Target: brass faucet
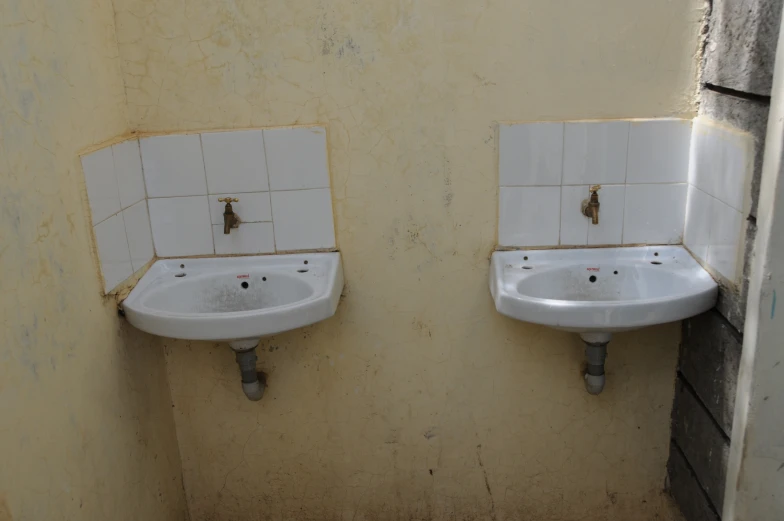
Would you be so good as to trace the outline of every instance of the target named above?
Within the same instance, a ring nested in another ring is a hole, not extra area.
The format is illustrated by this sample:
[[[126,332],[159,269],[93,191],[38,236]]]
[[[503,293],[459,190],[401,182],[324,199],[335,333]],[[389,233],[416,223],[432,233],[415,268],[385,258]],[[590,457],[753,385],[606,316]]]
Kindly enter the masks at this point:
[[[240,223],[240,219],[238,215],[234,213],[231,203],[240,201],[238,198],[227,197],[225,198],[219,198],[218,201],[226,203],[223,215],[224,217],[224,234],[230,234],[231,228],[238,228]]]
[[[594,185],[589,187],[590,198],[582,202],[582,212],[586,217],[590,217],[593,225],[599,225],[599,211],[600,205],[598,195],[598,191],[602,187],[599,185]]]

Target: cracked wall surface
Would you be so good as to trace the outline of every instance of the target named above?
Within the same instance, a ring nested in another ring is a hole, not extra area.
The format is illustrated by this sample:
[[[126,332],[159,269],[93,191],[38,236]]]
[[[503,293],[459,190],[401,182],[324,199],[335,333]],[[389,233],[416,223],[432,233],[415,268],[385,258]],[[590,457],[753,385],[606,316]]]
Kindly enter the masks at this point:
[[[129,131],[111,3],[103,0],[5,0],[0,3],[0,313],[0,521],[80,520],[91,521],[183,520],[187,517],[164,358],[159,340],[137,332],[118,319],[115,303],[101,298],[101,283],[91,248],[89,216],[78,151]]]
[[[191,516],[194,521],[278,519],[498,519],[578,520],[674,519],[677,515],[663,492],[679,328],[675,324],[617,336],[610,348],[608,387],[599,398],[586,395],[581,378],[582,347],[577,336],[504,319],[495,312],[487,288],[488,257],[496,242],[498,173],[494,121],[693,116],[697,50],[703,2],[619,0],[541,2],[344,0],[304,2],[277,0],[115,0],[117,33],[132,130],[155,132],[320,123],[327,127],[338,245],[343,255],[347,287],[336,317],[318,325],[264,341],[258,367],[269,373],[269,391],[259,404],[243,397],[233,356],[225,345],[167,341],[167,360]]]

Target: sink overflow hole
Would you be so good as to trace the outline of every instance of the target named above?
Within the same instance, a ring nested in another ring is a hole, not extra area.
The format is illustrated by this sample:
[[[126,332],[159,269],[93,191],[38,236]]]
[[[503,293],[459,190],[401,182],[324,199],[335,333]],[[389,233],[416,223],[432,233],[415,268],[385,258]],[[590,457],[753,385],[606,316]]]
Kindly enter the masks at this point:
[[[185,277],[186,275],[186,273],[178,273],[180,274],[175,274],[174,276],[179,278],[181,277]]]
[[[186,267],[185,266],[184,264],[180,264],[180,268],[182,269]]]
[[[659,254],[660,253],[656,252],[655,251],[654,256],[659,256]]]
[[[617,275],[618,273],[617,269],[615,272],[614,270],[614,275]]]
[[[589,278],[589,280],[592,284],[593,283],[597,280],[597,277],[593,275],[592,274]]]
[[[241,284],[242,288],[247,289],[249,286],[248,282],[242,282]]]
[[[309,271],[308,269],[300,269],[296,271],[299,273],[305,273]]]
[[[308,260],[305,260],[304,263],[305,264],[307,265],[308,264]]]
[[[658,265],[660,265],[663,264],[659,261],[651,261],[651,264]]]
[[[262,277],[262,281],[266,281],[268,279],[266,277]]]
[[[524,256],[524,260],[526,261],[530,259],[529,258],[528,256]]]

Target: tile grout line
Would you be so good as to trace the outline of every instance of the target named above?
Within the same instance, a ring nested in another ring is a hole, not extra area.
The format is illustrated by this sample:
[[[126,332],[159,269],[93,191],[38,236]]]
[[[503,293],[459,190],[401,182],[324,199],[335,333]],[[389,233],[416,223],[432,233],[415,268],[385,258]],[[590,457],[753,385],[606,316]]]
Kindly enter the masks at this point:
[[[583,183],[572,184],[572,183],[563,185],[555,184],[527,185],[500,185],[500,187],[507,188],[523,188],[546,187],[569,186],[576,186],[587,187],[593,184],[600,184],[604,187],[633,186],[654,185],[688,185],[688,182],[680,181],[665,181],[663,182],[628,183],[609,183],[605,184],[599,183],[591,183],[587,184]],[[312,188],[308,189],[299,189],[298,191],[306,190],[325,189],[323,188]],[[298,190],[289,190],[293,192]]]
[[[275,232],[274,214],[274,210],[272,205],[270,171],[267,155],[265,131],[262,129],[262,146],[264,153],[264,158],[265,170],[267,178],[267,189],[268,187],[267,195],[270,206],[270,222],[272,223],[273,245],[273,253],[278,253],[277,240]]]
[[[629,160],[629,152],[631,140],[632,126],[630,121],[628,128],[627,139],[627,143],[625,157],[624,187],[623,202],[623,210],[621,226],[621,234],[620,243],[622,246],[625,242],[625,224],[628,192],[629,183],[628,182]]]
[[[147,187],[146,178],[144,174],[144,164],[141,149],[141,142],[137,137],[129,141],[135,142],[136,153],[137,153],[139,159],[140,171],[142,178],[142,182],[144,190],[144,196],[143,198],[145,211],[147,216],[148,229],[150,233],[150,240],[152,247],[152,259],[148,259],[147,261],[157,258],[157,254],[152,231],[152,223],[149,211],[149,206],[148,202],[149,198],[147,191]]]
[[[204,157],[203,142],[202,137],[203,133],[198,133],[199,144],[200,154],[202,162],[203,171],[205,184],[205,191],[209,193],[209,186],[206,171],[206,163]],[[212,254],[215,254],[216,248],[214,235],[212,227],[210,227],[210,235],[212,242],[213,247]],[[208,220],[211,224],[212,220],[210,213],[209,203],[209,199],[207,195],[205,195],[206,200],[207,204]]]
[[[562,243],[563,207],[563,183],[564,167],[566,148],[565,140],[566,132],[566,122],[561,122],[562,138],[561,165],[559,175],[559,206],[558,217],[559,221],[558,234],[558,243],[559,247]]]
[[[327,186],[328,187],[314,187],[310,188],[294,189],[267,191],[236,192],[196,194],[182,195],[172,195],[148,197],[148,199],[169,199],[174,198],[197,197],[207,197],[215,195],[230,195],[253,194],[289,192],[294,192],[329,189],[331,188]],[[557,185],[545,185],[548,186],[559,186]],[[668,184],[675,184],[673,183],[665,183]]]
[[[131,267],[131,271],[130,275],[126,276],[124,280],[131,276],[135,273],[133,266],[133,259],[130,250],[130,242],[128,238],[128,226],[124,215],[122,215],[122,210],[120,213],[120,217],[123,223],[123,228],[125,232],[125,241],[126,247],[128,254],[128,260]]]

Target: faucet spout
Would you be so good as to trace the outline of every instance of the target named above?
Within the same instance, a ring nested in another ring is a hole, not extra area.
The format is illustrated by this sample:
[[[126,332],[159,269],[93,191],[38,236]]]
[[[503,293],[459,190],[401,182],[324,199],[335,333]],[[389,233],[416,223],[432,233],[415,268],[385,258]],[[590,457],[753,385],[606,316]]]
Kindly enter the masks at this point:
[[[583,201],[582,212],[586,217],[590,217],[593,225],[599,225],[599,211],[600,205],[598,191],[601,187],[600,185],[594,185],[589,188],[590,196],[588,200]]]
[[[240,221],[239,217],[233,210],[231,203],[240,201],[238,198],[225,197],[227,198],[219,198],[218,201],[226,203],[223,215],[224,219],[224,234],[230,234],[232,228],[238,228]]]
[[[590,204],[589,203],[590,214],[593,226],[594,225],[598,225],[599,223],[599,217],[598,213],[599,208],[599,204],[598,203],[594,206],[590,206]]]

